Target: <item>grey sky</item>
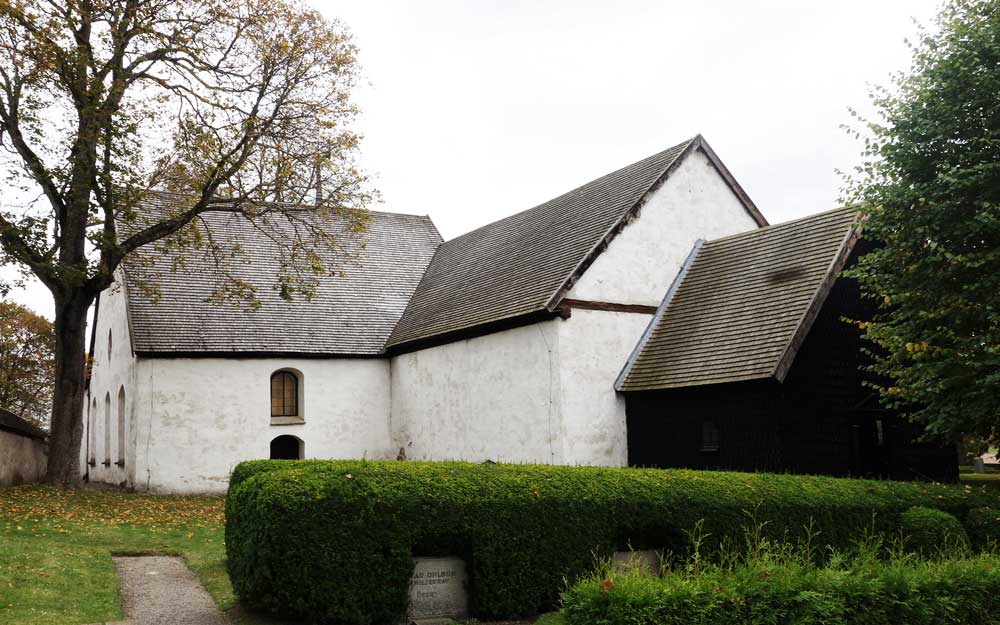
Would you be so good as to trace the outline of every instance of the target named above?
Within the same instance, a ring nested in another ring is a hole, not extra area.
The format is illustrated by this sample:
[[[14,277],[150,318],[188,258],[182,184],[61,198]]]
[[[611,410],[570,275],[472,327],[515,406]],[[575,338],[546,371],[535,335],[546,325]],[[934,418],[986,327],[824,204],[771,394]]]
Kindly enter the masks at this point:
[[[531,206],[701,132],[772,223],[832,208],[837,204],[840,181],[834,170],[851,168],[861,148],[838,127],[851,121],[846,107],[867,108],[867,83],[887,84],[890,72],[906,69],[910,58],[903,39],[916,33],[911,17],[929,25],[938,2],[930,0],[753,1],[723,0],[696,2],[464,1],[312,0],[326,15],[340,18],[355,33],[367,82],[356,94],[364,113],[359,125],[365,135],[362,164],[374,175],[385,202],[379,209],[431,215],[445,239]],[[36,285],[12,296],[51,318],[48,292]]]

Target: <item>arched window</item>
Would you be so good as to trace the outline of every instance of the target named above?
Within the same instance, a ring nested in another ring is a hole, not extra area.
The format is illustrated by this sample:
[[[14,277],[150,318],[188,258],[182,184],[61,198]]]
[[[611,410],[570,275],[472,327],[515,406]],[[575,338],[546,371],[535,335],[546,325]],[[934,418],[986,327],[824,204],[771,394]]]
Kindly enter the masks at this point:
[[[104,444],[104,466],[110,466],[111,462],[111,402],[110,393],[106,393],[105,402]]]
[[[119,389],[117,406],[118,430],[118,443],[117,454],[118,458],[117,463],[118,466],[124,468],[125,464],[126,408],[126,399],[124,387],[123,386]]]
[[[270,459],[302,459],[304,456],[304,442],[300,439],[291,435],[282,435],[273,439],[270,444]]]
[[[702,423],[702,432],[701,451],[706,452],[714,452],[719,451],[721,439],[720,431],[717,425],[709,420]]]
[[[108,336],[108,361],[111,362],[113,341],[112,336],[112,331],[109,327]]]
[[[300,417],[299,402],[299,380],[295,373],[285,370],[272,373],[271,380],[271,417]]]

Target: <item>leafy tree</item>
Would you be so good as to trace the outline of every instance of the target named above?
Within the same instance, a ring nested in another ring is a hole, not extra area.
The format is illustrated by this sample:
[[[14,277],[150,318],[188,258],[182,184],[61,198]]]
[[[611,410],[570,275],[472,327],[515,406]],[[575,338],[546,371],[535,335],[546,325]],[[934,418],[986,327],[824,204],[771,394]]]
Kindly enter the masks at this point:
[[[281,245],[281,269],[275,283],[284,296],[310,293],[319,274],[332,270],[319,262],[318,245],[332,245],[329,212],[351,226],[335,230],[350,236],[364,229],[364,208],[370,197],[364,176],[352,165],[358,139],[348,126],[356,111],[348,96],[357,76],[356,50],[345,29],[295,0],[0,0],[0,138],[9,181],[27,201],[21,206],[0,209],[0,264],[12,263],[36,277],[51,291],[55,305],[55,367],[48,481],[63,483],[77,480],[84,390],[85,316],[97,293],[111,285],[122,262],[160,245],[179,255],[210,252],[219,262],[227,281],[221,299],[254,299],[253,289],[224,271],[224,261],[240,250],[223,248],[212,235],[210,213],[238,215]],[[184,199],[166,206],[142,201],[152,188],[174,192]]]
[[[934,31],[922,30],[912,49],[912,69],[895,77],[891,87],[876,89],[872,97],[879,115],[866,123],[865,160],[849,189],[851,201],[862,207],[867,219],[863,236],[879,242],[879,247],[862,258],[854,273],[867,293],[879,301],[879,311],[871,323],[861,324],[873,346],[874,372],[885,382],[877,387],[885,404],[904,410],[914,420],[925,423],[928,435],[950,441],[972,434],[996,440],[1000,416],[1000,3],[995,0],[951,0],[942,7]]]
[[[52,394],[55,338],[52,323],[23,306],[9,302],[0,302],[0,407],[45,428],[49,418]]]

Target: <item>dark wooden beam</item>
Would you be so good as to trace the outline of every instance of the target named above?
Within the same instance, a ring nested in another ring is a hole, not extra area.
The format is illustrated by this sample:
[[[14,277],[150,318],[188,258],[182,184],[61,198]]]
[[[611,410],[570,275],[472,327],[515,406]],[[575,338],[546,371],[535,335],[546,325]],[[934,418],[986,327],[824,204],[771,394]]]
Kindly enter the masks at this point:
[[[516,328],[561,317],[564,319],[568,318],[567,311],[558,310],[554,311],[540,310],[469,327],[417,340],[404,343],[387,348],[385,355],[394,356],[454,342],[470,339],[502,331]]]
[[[572,309],[574,308],[588,310],[646,314],[655,314],[657,310],[657,306],[638,304],[629,304],[565,298],[560,301],[560,308]]]

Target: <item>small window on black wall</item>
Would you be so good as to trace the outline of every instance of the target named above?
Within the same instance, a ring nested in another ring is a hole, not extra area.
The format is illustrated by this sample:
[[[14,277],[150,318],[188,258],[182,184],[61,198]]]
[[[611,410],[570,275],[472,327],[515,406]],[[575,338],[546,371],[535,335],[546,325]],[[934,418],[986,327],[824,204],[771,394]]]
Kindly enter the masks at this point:
[[[719,428],[714,422],[706,421],[702,423],[701,451],[706,452],[715,452],[719,450],[721,437]]]
[[[298,379],[295,374],[288,371],[279,371],[271,375],[271,417],[294,417],[299,416],[298,403]]]

